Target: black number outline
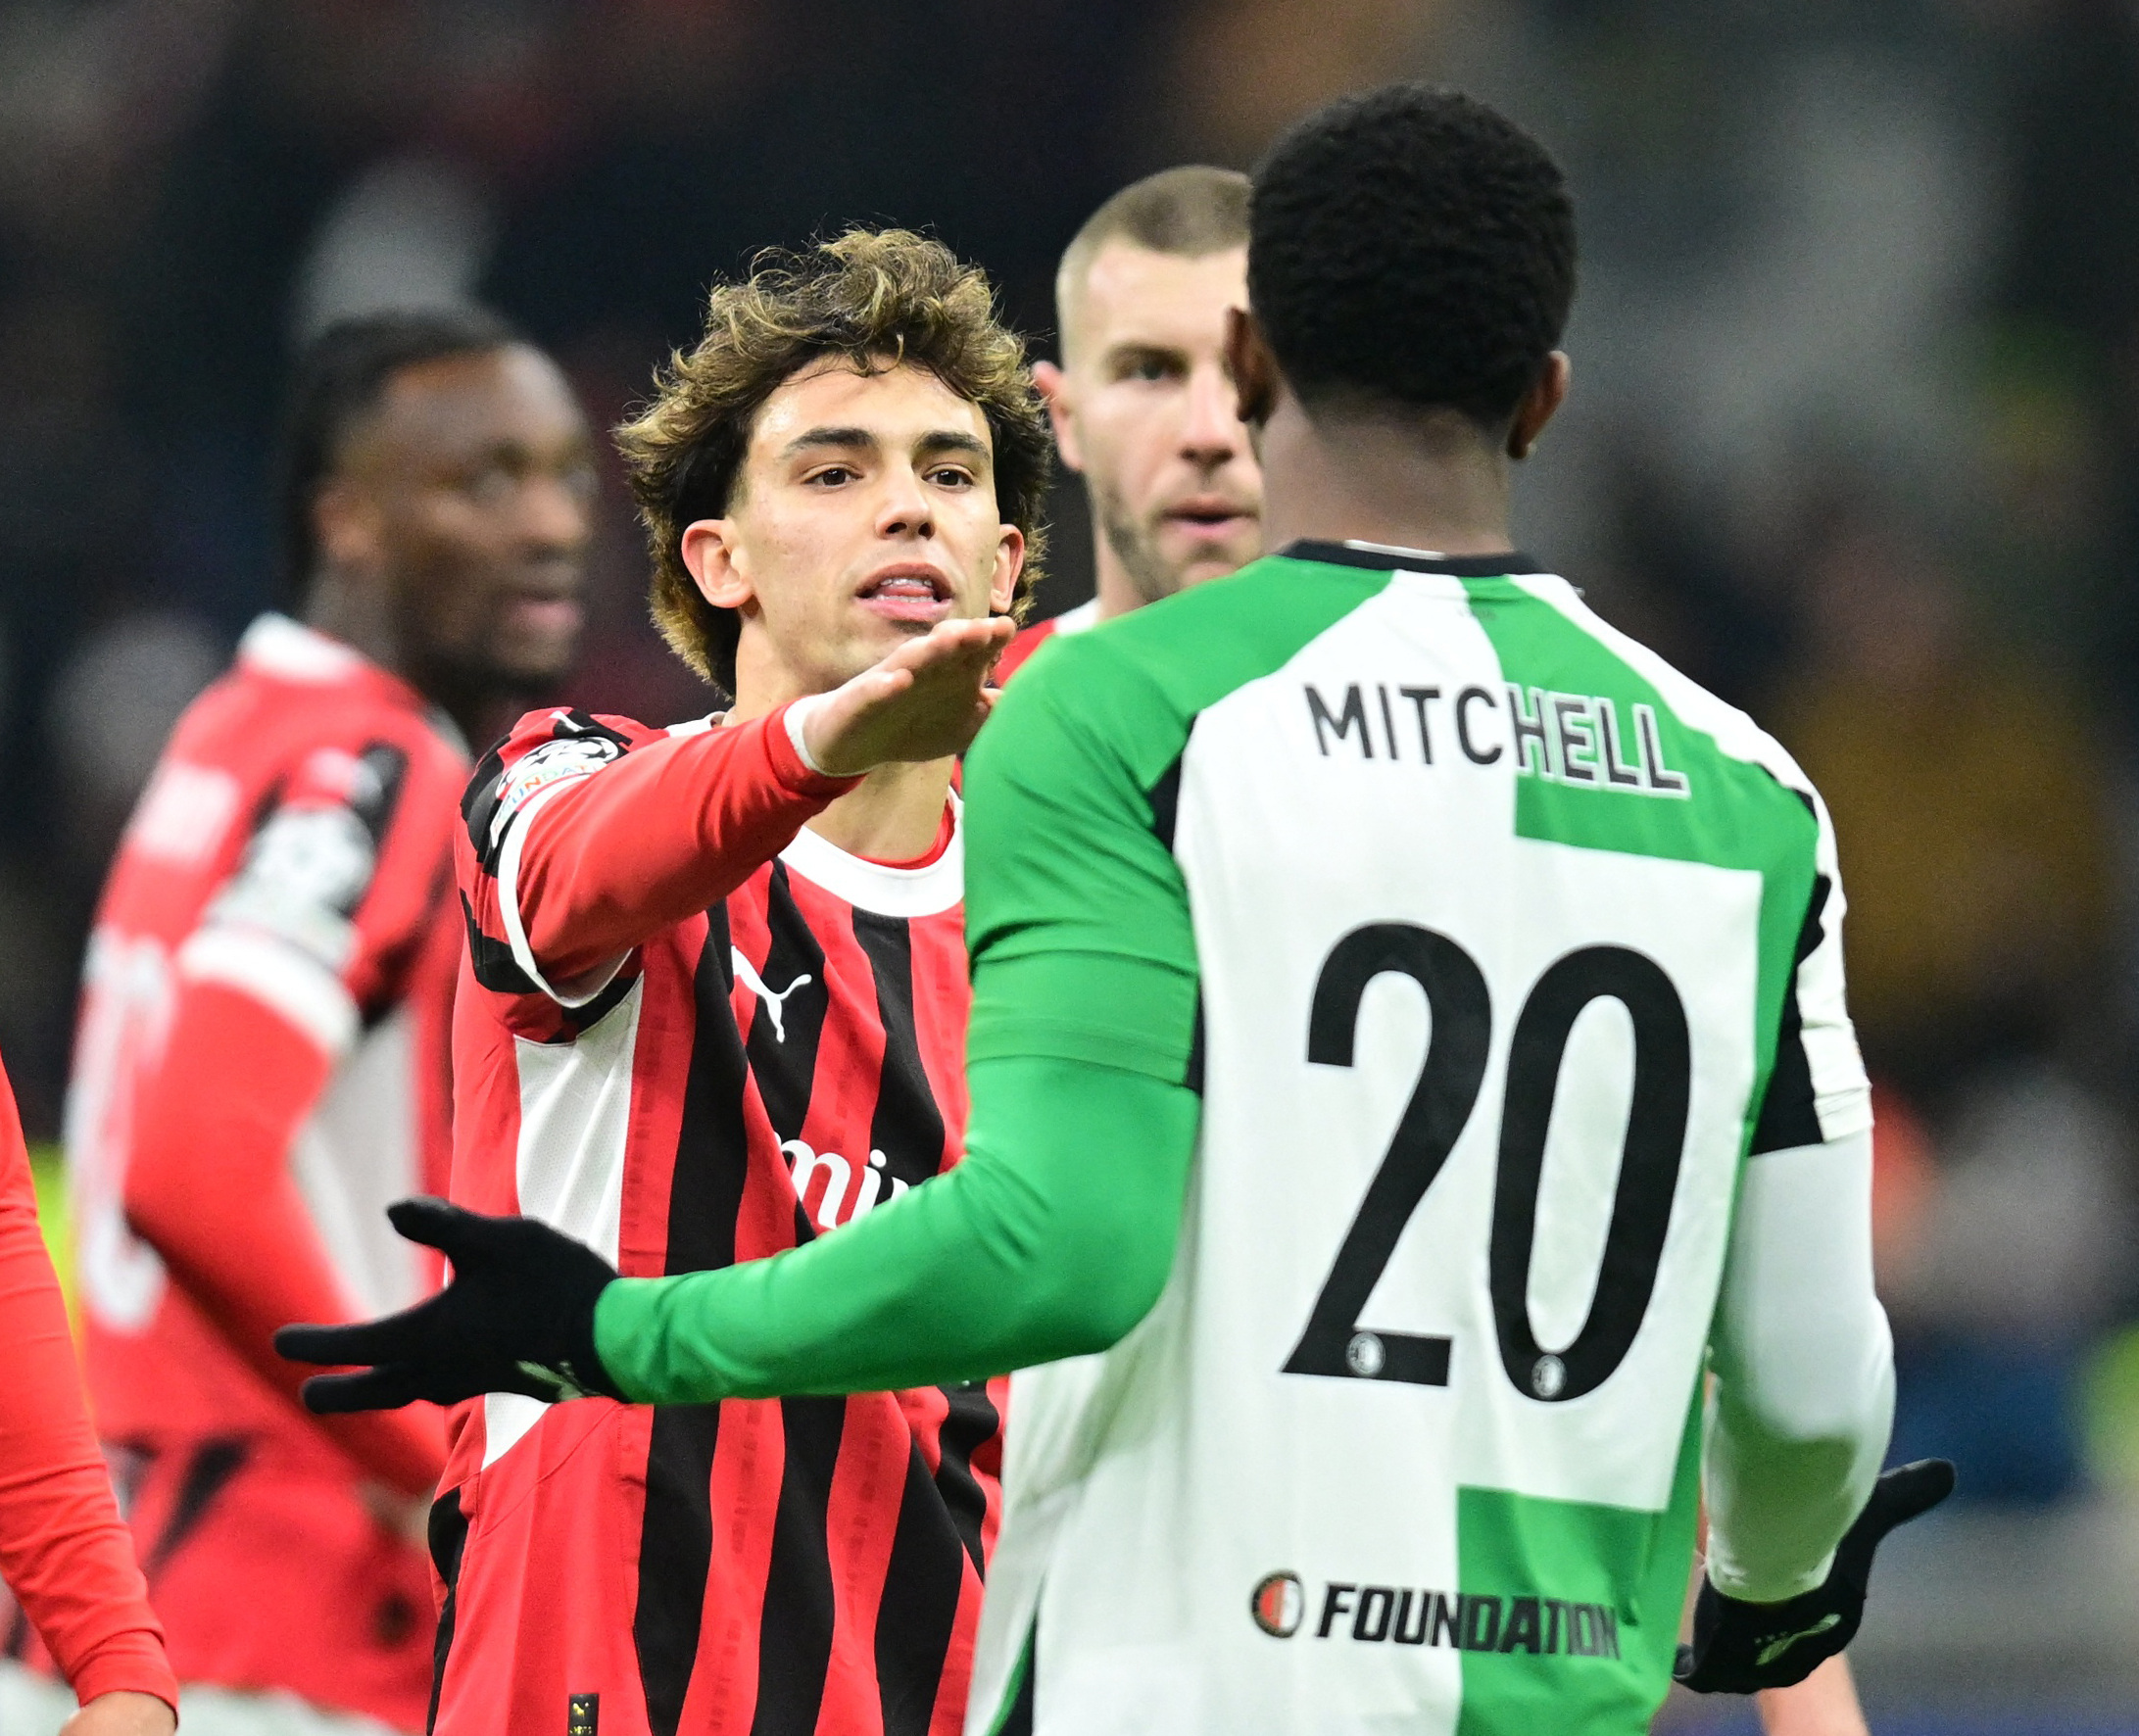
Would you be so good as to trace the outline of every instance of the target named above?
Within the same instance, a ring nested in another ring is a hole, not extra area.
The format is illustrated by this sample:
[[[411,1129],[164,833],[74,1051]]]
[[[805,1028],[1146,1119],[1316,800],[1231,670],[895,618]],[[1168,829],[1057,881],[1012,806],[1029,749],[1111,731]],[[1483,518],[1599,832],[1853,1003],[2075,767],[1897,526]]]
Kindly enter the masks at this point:
[[[1615,1374],[1637,1337],[1653,1293],[1680,1174],[1691,1090],[1690,1037],[1682,1001],[1661,965],[1630,948],[1601,944],[1567,953],[1541,975],[1518,1014],[1505,1082],[1488,1256],[1489,1293],[1503,1369],[1518,1391],[1541,1403],[1567,1402],[1593,1391]],[[1491,1001],[1483,974],[1469,953],[1449,938],[1406,922],[1356,928],[1337,942],[1318,976],[1310,1013],[1308,1060],[1316,1065],[1352,1066],[1358,1014],[1367,985],[1384,973],[1409,976],[1427,994],[1431,1023],[1427,1053],[1401,1118],[1283,1373],[1445,1386],[1452,1349],[1448,1336],[1380,1332],[1358,1323],[1404,1231],[1475,1111],[1490,1050]],[[1599,997],[1620,1000],[1635,1033],[1632,1091],[1605,1244],[1588,1313],[1573,1340],[1557,1351],[1538,1346],[1530,1317],[1528,1294],[1543,1158],[1565,1054],[1577,1018]]]
[[[1542,1402],[1567,1402],[1594,1390],[1614,1374],[1638,1336],[1655,1284],[1682,1161],[1691,1086],[1690,1039],[1682,1001],[1657,962],[1626,947],[1592,945],[1562,956],[1540,978],[1523,1006],[1511,1043],[1503,1109],[1489,1248],[1489,1285],[1502,1363],[1516,1388]],[[1565,1052],[1576,1021],[1593,1001],[1609,997],[1625,1005],[1634,1029],[1632,1091],[1609,1225],[1590,1309],[1573,1341],[1556,1351],[1538,1346],[1530,1318],[1528,1296],[1543,1160]]]
[[[1288,1374],[1388,1380],[1425,1385],[1447,1385],[1451,1340],[1445,1336],[1383,1332],[1361,1327],[1358,1321],[1411,1218],[1442,1167],[1475,1108],[1488,1059],[1491,1024],[1490,992],[1474,958],[1448,938],[1410,924],[1385,922],[1353,930],[1335,946],[1318,977],[1310,1017],[1308,1058],[1312,1064],[1348,1067],[1353,1064],[1357,1017],[1366,987],[1381,974],[1409,976],[1427,995],[1431,1025],[1426,1057],[1395,1133],[1331,1267],[1301,1337],[1283,1369]]]

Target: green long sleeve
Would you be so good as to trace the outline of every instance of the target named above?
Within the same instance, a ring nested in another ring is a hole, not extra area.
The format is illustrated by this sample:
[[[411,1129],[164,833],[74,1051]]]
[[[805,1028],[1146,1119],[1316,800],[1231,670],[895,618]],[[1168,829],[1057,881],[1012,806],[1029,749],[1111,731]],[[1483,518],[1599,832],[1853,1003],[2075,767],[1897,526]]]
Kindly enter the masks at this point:
[[[791,1254],[673,1278],[617,1280],[604,1292],[596,1316],[596,1348],[616,1383],[636,1402],[673,1404],[787,1394],[831,1394],[956,1382],[1111,1346],[1154,1304],[1171,1271],[1200,1102],[1188,1088],[1113,1068],[1025,1056],[975,1063],[970,1070],[972,1108],[967,1158],[952,1171]]]

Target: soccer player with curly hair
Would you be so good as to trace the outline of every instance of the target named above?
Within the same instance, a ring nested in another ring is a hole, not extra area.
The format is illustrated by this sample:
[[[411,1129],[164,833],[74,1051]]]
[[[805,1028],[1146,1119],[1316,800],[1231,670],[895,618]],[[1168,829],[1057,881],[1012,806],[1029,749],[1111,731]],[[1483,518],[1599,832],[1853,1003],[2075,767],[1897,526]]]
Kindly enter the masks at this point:
[[[1048,436],[1018,339],[997,322],[984,276],[921,236],[854,231],[714,289],[701,342],[669,362],[651,401],[617,435],[649,536],[654,616],[679,656],[733,699],[724,712],[671,729],[559,708],[528,715],[478,768],[467,794],[458,868],[470,946],[457,1013],[455,1200],[486,1211],[529,1213],[637,1276],[713,1272],[829,1236],[956,1163],[965,1135],[962,827],[951,773],[992,699],[983,687],[1038,574]],[[985,1561],[999,1516],[999,1391],[961,1382],[711,1406],[543,1405],[559,1388],[510,1370],[462,1414],[430,1536],[445,1592],[433,1727],[442,1736],[530,1732],[948,1731],[963,1716]]]

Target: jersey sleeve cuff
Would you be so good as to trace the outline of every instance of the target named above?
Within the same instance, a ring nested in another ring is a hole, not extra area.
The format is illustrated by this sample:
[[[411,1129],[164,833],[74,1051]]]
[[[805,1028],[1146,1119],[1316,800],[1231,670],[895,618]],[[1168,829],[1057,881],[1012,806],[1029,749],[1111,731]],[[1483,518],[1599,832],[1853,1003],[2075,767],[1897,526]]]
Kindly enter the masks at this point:
[[[765,741],[772,768],[780,782],[799,794],[828,800],[858,787],[861,777],[839,777],[824,772],[808,749],[804,731],[810,715],[823,704],[827,695],[810,695],[781,706],[764,720]]]
[[[129,1635],[107,1646],[82,1664],[69,1684],[83,1706],[97,1697],[114,1692],[134,1692],[158,1698],[177,1712],[179,1688],[162,1646],[146,1635]]]

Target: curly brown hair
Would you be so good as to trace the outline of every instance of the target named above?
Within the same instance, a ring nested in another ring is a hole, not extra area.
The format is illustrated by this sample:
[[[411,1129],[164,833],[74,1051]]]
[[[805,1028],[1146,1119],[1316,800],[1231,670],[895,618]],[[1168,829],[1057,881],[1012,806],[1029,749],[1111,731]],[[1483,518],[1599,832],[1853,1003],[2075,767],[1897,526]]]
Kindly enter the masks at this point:
[[[1046,535],[1042,517],[1053,452],[1045,414],[1033,385],[1022,339],[997,320],[988,278],[936,241],[909,231],[855,229],[800,253],[770,249],[755,258],[747,280],[717,284],[710,293],[705,334],[691,352],[676,352],[656,377],[656,397],[613,432],[647,534],[654,569],[649,597],[653,617],[672,649],[701,676],[733,694],[740,615],[707,603],[681,560],[680,534],[693,522],[724,515],[739,478],[756,412],[779,386],[818,358],[841,357],[865,373],[907,362],[924,368],[982,411],[991,433],[998,512],[1025,536],[1025,558],[1009,613],[1022,622],[1042,569]]]

